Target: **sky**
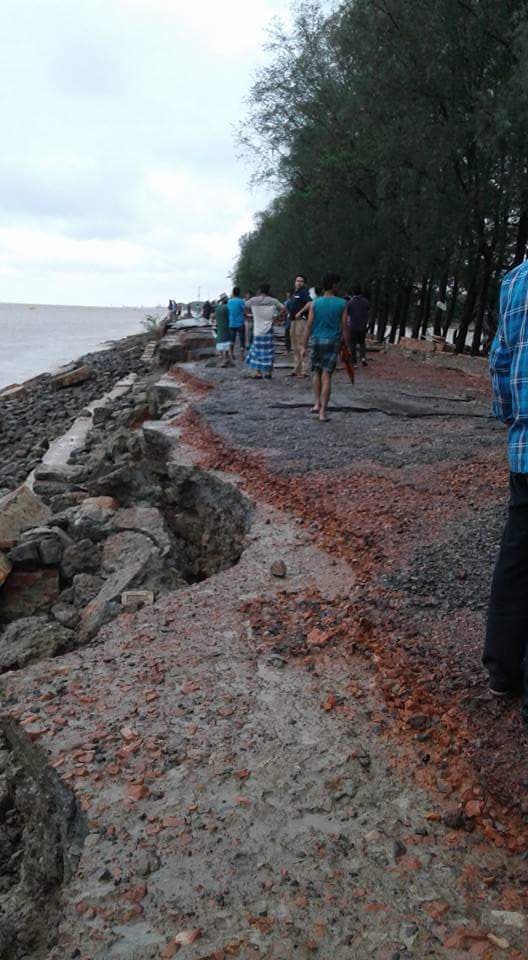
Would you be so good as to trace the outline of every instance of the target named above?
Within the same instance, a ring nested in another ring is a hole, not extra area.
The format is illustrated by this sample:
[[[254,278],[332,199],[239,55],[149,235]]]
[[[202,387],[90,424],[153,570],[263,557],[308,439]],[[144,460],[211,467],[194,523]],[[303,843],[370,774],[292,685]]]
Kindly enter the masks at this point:
[[[133,306],[165,304],[169,299],[184,300],[216,296],[230,285],[228,277],[236,258],[239,237],[251,227],[253,214],[265,206],[269,197],[249,187],[251,166],[237,158],[235,129],[245,114],[244,102],[257,64],[263,61],[266,28],[273,17],[288,12],[284,0],[98,0],[0,0],[0,110],[2,137],[0,156],[0,302]]]

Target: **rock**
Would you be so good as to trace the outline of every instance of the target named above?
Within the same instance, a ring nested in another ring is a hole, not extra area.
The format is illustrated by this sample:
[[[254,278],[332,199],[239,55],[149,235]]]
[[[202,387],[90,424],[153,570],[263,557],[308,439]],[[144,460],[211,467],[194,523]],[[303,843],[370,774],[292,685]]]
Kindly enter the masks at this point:
[[[9,551],[8,558],[12,565],[16,567],[21,567],[27,570],[35,570],[39,568],[40,564],[40,557],[38,549],[38,543],[32,540],[27,542],[22,542]]]
[[[160,549],[164,557],[171,552],[172,546],[164,518],[159,510],[153,507],[138,506],[130,508],[124,508],[117,511],[112,519],[112,527],[117,530],[135,530],[146,534],[153,540]]]
[[[60,539],[57,537],[48,537],[38,541],[38,550],[42,564],[45,566],[54,566],[60,564],[64,549]]]
[[[167,367],[175,363],[180,363],[214,356],[215,338],[211,328],[204,327],[185,330],[166,336],[160,341],[158,349],[158,357],[160,365]]]
[[[52,616],[65,627],[74,628],[77,624],[79,620],[79,612],[72,604],[62,603],[56,603],[51,610]]]
[[[123,465],[89,483],[87,487],[90,496],[95,497],[110,495],[120,492],[130,486],[133,479],[132,472],[128,466]]]
[[[275,560],[271,565],[270,571],[272,575],[278,578],[285,578],[287,575],[287,568],[285,563],[281,560]]]
[[[12,564],[4,553],[0,550],[0,586],[2,586],[12,569]]]
[[[99,569],[100,563],[100,550],[90,539],[84,539],[66,548],[62,557],[61,570],[66,579],[72,579],[77,573],[94,572]]]
[[[72,601],[76,607],[81,608],[85,606],[97,596],[104,583],[103,578],[89,574],[81,573],[74,576],[72,586]],[[62,600],[66,591],[61,594],[61,600]]]
[[[111,409],[107,406],[99,406],[94,408],[92,416],[94,425],[99,425],[105,423],[109,418],[111,413]]]
[[[526,922],[523,914],[515,911],[493,910],[491,912],[491,917],[493,922],[501,923],[506,926],[518,929],[523,930]]]
[[[22,486],[0,499],[0,544],[5,543],[12,544],[18,541],[22,532],[47,521],[50,515],[50,509],[27,486]]]
[[[159,551],[151,540],[142,533],[127,531],[111,535],[104,545],[102,557],[102,569],[110,575],[98,594],[82,614],[82,632],[85,637],[93,637],[102,624],[114,614],[115,607],[111,606],[124,592],[139,585],[148,577],[158,579],[162,568]]]
[[[47,611],[59,596],[60,590],[58,569],[47,568],[31,572],[27,571],[14,571],[4,585],[1,601],[1,616],[8,621],[21,617],[33,616]]]
[[[106,519],[118,509],[118,503],[113,497],[107,496],[101,496],[97,497],[87,497],[83,502],[80,508],[80,513],[84,516],[88,515],[95,516],[99,519]]]
[[[133,590],[124,592],[121,596],[121,604],[124,610],[128,612],[134,612],[140,609],[144,606],[151,606],[154,602],[154,594],[152,591],[144,590]]]
[[[21,668],[34,661],[50,657],[73,648],[74,635],[72,631],[54,622],[48,621],[46,617],[25,617],[8,626],[0,637],[0,671]]]
[[[81,384],[94,376],[94,372],[93,368],[87,365],[83,365],[72,370],[68,370],[51,378],[50,385],[52,389],[57,390]]]
[[[51,498],[50,503],[51,512],[54,514],[60,513],[83,502],[88,497],[85,491],[68,491],[63,493],[57,494]]]
[[[66,483],[73,482],[80,479],[84,472],[83,468],[69,465],[57,466],[48,465],[44,463],[38,466],[34,472],[35,480],[56,483]]]

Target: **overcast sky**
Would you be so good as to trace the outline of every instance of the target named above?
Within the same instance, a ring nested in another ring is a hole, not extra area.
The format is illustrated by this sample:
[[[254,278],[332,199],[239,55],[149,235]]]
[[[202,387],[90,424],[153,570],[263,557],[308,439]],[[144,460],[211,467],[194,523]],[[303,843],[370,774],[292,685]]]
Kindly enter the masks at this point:
[[[273,16],[286,12],[283,0],[31,0],[0,0],[0,93],[2,142],[0,161],[0,301],[78,304],[148,305],[195,298],[200,286],[202,295],[215,296],[227,286],[240,235],[251,227],[252,215],[266,203],[265,197],[248,189],[250,170],[236,158],[234,128],[240,119],[255,65],[262,59],[265,28]]]

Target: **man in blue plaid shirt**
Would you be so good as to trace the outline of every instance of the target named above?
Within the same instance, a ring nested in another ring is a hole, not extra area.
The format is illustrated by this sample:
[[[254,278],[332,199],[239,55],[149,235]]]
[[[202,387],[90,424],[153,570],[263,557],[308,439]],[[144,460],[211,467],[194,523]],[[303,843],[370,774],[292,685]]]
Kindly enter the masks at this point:
[[[484,654],[484,662],[490,673],[490,691],[498,697],[520,692],[524,682],[524,719],[528,722],[528,666],[526,655],[528,648],[528,261],[506,275],[501,288],[499,325],[490,353],[490,367],[493,389],[493,413],[509,427],[508,451],[510,470],[510,494],[509,513],[493,578]]]

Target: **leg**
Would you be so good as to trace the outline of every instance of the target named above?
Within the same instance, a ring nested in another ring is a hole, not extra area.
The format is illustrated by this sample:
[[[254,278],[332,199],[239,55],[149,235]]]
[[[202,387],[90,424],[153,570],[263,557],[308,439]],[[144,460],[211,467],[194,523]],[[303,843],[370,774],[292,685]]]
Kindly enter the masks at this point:
[[[313,412],[318,413],[320,412],[321,400],[321,373],[319,370],[315,370],[313,376],[314,403]]]
[[[291,323],[290,335],[293,352],[293,369],[292,376],[298,376],[301,374],[302,362],[301,356],[300,325],[301,321],[297,320],[293,320]]]
[[[350,336],[351,346],[351,359],[354,366],[357,364],[357,352],[358,336],[355,332],[351,332]]]
[[[511,495],[509,513],[493,578],[483,661],[489,671],[491,688],[499,692],[518,689],[522,682],[522,665],[525,655],[528,632],[528,606],[526,602],[528,591],[528,475],[512,474],[510,478]]]
[[[288,318],[285,323],[285,328],[284,326],[285,334],[285,346],[288,353],[290,353],[292,348],[291,337],[291,320]]]
[[[239,328],[240,345],[241,351],[241,358],[244,358],[246,343],[246,337],[245,324]]]
[[[323,370],[322,375],[321,392],[319,412],[319,418],[322,422],[327,420],[327,409],[331,391],[331,383],[332,373],[326,370]]]
[[[235,357],[236,330],[236,328],[230,328],[230,339],[231,343],[230,350],[230,356],[232,361],[234,361]]]
[[[367,365],[366,354],[366,332],[365,330],[360,333],[359,337],[360,357],[362,365],[365,366]]]

